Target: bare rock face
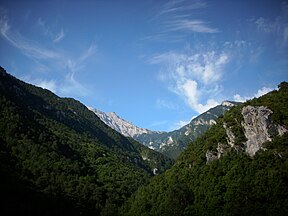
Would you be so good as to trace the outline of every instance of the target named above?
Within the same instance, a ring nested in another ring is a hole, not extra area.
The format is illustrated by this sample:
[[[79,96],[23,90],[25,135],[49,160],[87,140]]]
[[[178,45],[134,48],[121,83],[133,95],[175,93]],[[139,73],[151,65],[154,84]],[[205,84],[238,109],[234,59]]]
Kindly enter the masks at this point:
[[[235,136],[232,131],[227,125],[228,124],[224,123],[223,126],[226,132],[227,138],[227,143],[232,147],[234,147],[235,141]]]
[[[257,151],[261,149],[263,149],[263,143],[267,142],[272,140],[269,131],[270,128],[274,128],[279,133],[275,135],[283,135],[287,130],[283,127],[282,126],[273,124],[269,119],[269,117],[273,112],[267,108],[263,106],[257,107],[249,106],[245,106],[247,107],[243,107],[242,112],[244,122],[242,122],[242,126],[244,127],[245,138],[246,136],[247,140],[244,144],[246,153],[250,156],[254,156]]]
[[[264,149],[263,144],[268,141],[272,141],[272,137],[279,135],[280,136],[287,132],[286,128],[280,125],[273,123],[269,118],[273,111],[263,106],[256,107],[250,106],[243,107],[243,108],[241,113],[244,121],[240,122],[244,130],[244,134],[247,139],[246,143],[235,143],[235,136],[232,131],[232,127],[229,127],[224,121],[223,126],[226,132],[226,137],[227,143],[219,143],[215,151],[207,150],[206,154],[206,158],[207,164],[221,157],[233,149],[237,151],[245,151],[252,158],[260,149]]]
[[[217,155],[218,154],[213,151],[207,150],[206,155],[206,160],[207,162],[206,163],[208,164],[213,161],[217,159],[218,159]]]
[[[218,143],[218,145],[216,149],[217,149],[217,157],[218,159],[227,152],[230,151],[231,147],[232,146],[226,145],[228,144]]]
[[[90,108],[88,108],[92,111],[107,125],[113,129],[117,131],[123,135],[127,137],[133,137],[136,135],[141,134],[145,134],[150,133],[150,131],[146,129],[140,128],[125,120],[120,117],[114,112],[103,112],[99,110]]]

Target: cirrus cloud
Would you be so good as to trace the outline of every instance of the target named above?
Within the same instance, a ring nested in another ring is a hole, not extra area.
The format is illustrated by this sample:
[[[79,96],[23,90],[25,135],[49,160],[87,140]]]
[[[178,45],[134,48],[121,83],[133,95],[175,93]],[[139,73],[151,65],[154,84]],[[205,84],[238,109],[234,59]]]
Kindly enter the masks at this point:
[[[229,63],[229,55],[224,52],[219,52],[212,50],[212,51],[192,53],[188,52],[189,53],[168,52],[153,56],[150,60],[150,64],[159,64],[164,65],[164,68],[159,76],[162,77],[160,81],[165,81],[168,85],[169,90],[175,93],[184,99],[187,104],[195,111],[201,113],[220,103],[213,97],[221,91],[221,87],[219,84],[223,75],[225,66]]]
[[[77,80],[75,75],[83,71],[86,65],[86,61],[89,59],[95,54],[96,47],[93,43],[77,57],[73,57],[71,53],[62,50],[53,46],[45,46],[24,36],[10,25],[7,15],[0,15],[0,36],[12,46],[19,50],[23,55],[31,59],[35,63],[33,71],[38,73],[34,78],[24,79],[26,81],[33,84],[52,91],[55,93],[59,93],[63,95],[87,95],[88,90],[86,86],[82,84]],[[43,68],[45,71],[45,75],[58,73],[57,75],[61,81],[57,80],[50,80],[46,78],[40,78],[43,74],[40,73]],[[54,43],[61,41],[65,35],[62,28],[60,32],[53,40]],[[52,32],[48,29],[43,20],[39,18],[37,25],[39,25],[46,29],[48,35]],[[65,76],[60,76],[61,73]]]

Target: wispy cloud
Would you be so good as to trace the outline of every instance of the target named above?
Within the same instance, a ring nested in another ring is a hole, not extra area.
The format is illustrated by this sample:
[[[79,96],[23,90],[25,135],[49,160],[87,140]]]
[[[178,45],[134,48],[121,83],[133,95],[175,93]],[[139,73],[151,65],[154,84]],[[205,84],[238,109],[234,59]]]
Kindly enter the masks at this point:
[[[268,40],[264,40],[265,44],[269,40],[270,44],[271,38],[271,37],[274,38],[274,42],[278,49],[280,49],[285,52],[287,53],[288,43],[288,3],[283,1],[281,5],[282,10],[280,14],[276,17],[272,18],[262,17],[251,19],[250,21],[255,28],[255,29],[258,33],[258,36],[263,38]]]
[[[197,9],[204,8],[207,6],[207,3],[203,1],[199,0],[190,1],[182,0],[170,0],[162,6],[162,8],[158,14],[157,15],[157,16],[161,16],[167,14],[173,14],[185,11],[193,10]]]
[[[176,130],[181,128],[188,124],[189,124],[192,119],[188,120],[181,120],[173,124],[171,128],[170,127],[170,131]]]
[[[207,23],[203,21],[199,20],[185,19],[175,19],[177,20],[172,20],[168,22],[167,21],[166,27],[171,31],[176,31],[183,30],[195,32],[200,33],[217,33],[218,31],[218,29],[209,27]]]
[[[74,94],[80,96],[86,96],[88,93],[88,88],[84,86],[75,78],[76,74],[77,74],[84,70],[86,64],[85,63],[89,58],[95,54],[96,46],[92,44],[76,59],[73,60],[69,59],[66,61],[66,65],[68,69],[68,73],[65,77],[65,81],[64,83],[59,90],[60,93],[64,95],[69,95]]]
[[[34,85],[51,91],[55,93],[59,93],[57,84],[55,80],[50,79],[34,78],[29,75],[24,75],[26,76],[19,77],[26,82]]]
[[[93,44],[92,44],[76,59],[72,60],[71,59],[67,59],[66,64],[68,68],[70,73],[67,76],[68,79],[72,81],[74,81],[75,72],[76,73],[80,71],[84,68],[85,62],[88,59],[94,54],[95,54],[96,46]]]
[[[205,20],[200,12],[209,6],[204,0],[170,0],[161,6],[156,14],[152,20],[158,27],[158,31],[144,38],[146,40],[159,41],[172,42],[176,42],[183,41],[189,34],[194,33],[210,34],[219,32],[219,29],[212,27],[210,23]]]
[[[144,37],[139,40],[143,41],[147,41],[160,42],[166,41],[164,42],[175,43],[181,42],[183,41],[185,37],[182,35],[177,35],[167,34],[167,32],[161,32],[163,33],[158,33]]]
[[[35,80],[26,80],[26,81],[35,85],[41,87],[45,89],[47,89],[55,93],[58,93],[58,90],[56,82],[53,80],[45,80],[37,79]]]
[[[242,96],[238,94],[235,94],[233,97],[234,100],[240,102],[244,102],[251,99],[256,98],[257,98],[264,95],[273,90],[275,90],[269,87],[263,87],[256,92],[256,93],[251,96]]]
[[[0,35],[10,44],[19,50],[26,56],[33,60],[35,64],[34,72],[38,72],[36,77],[40,77],[43,73],[41,71],[45,70],[46,76],[48,72],[58,77],[62,77],[58,81],[50,80],[46,78],[43,79],[39,78],[29,78],[27,81],[35,85],[45,88],[62,95],[73,95],[82,96],[87,94],[88,89],[76,79],[76,75],[82,72],[86,65],[86,61],[95,54],[96,47],[93,43],[85,50],[83,52],[80,56],[76,57],[68,52],[58,49],[53,46],[45,46],[38,43],[23,36],[12,28],[9,23],[8,19],[5,15],[0,18]],[[54,43],[60,42],[63,38],[65,34],[62,28],[60,32],[54,39]],[[38,19],[38,25],[46,26],[42,19]]]
[[[24,54],[29,57],[36,59],[58,59],[60,55],[56,52],[42,47],[38,44],[21,36],[21,34],[17,32],[11,30],[11,26],[9,24],[8,20],[4,17],[3,16],[0,20],[0,30],[1,36],[7,40],[10,44],[16,48],[17,48]]]
[[[61,30],[55,37],[53,41],[54,43],[58,43],[59,42],[64,38],[65,34],[63,28],[61,28]]]
[[[169,52],[156,55],[151,58],[150,63],[164,65],[164,69],[162,69],[161,81],[165,81],[168,85],[169,90],[184,98],[185,102],[196,112],[201,113],[218,104],[220,102],[213,98],[221,91],[221,87],[219,84],[223,75],[225,66],[229,63],[229,55],[224,52],[218,52],[213,50],[211,51],[194,53],[192,52],[185,53]]]
[[[60,30],[60,31],[55,30],[48,26],[44,20],[40,17],[39,19],[38,17],[37,24],[41,29],[43,31],[44,35],[48,36],[52,41],[53,43],[57,43],[61,41],[65,36],[65,33],[62,26]]]

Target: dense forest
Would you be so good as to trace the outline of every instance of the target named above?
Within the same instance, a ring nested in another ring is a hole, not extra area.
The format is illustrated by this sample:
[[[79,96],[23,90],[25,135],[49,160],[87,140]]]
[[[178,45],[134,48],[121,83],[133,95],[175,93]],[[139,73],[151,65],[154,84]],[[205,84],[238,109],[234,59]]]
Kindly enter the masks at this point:
[[[188,146],[187,150],[182,153],[173,167],[162,175],[157,176],[153,178],[149,185],[141,187],[133,197],[126,204],[122,211],[122,215],[243,215],[288,215],[288,136],[287,131],[283,136],[279,136],[271,131],[272,140],[264,143],[264,148],[256,153],[253,157],[248,156],[243,150],[246,139],[242,125],[243,117],[241,114],[241,109],[246,106],[264,106],[274,111],[269,118],[270,123],[284,125],[287,130],[288,122],[288,83],[284,82],[279,85],[279,89],[257,99],[251,100],[243,104],[233,108],[223,116],[219,118],[216,124],[202,136]],[[227,151],[218,159],[208,162],[206,153],[216,151],[218,143],[222,143],[227,144],[228,140],[223,123],[230,128],[235,137],[235,142],[234,147]]]
[[[217,124],[213,126],[202,136],[190,144],[175,162],[129,138],[124,137],[104,124],[97,116],[78,101],[70,98],[61,98],[49,91],[23,82],[6,73],[4,69],[0,68],[0,176],[1,215],[145,215],[284,215],[288,215],[288,133],[278,134],[276,125],[280,125],[284,132],[288,129],[288,83],[282,82],[278,89],[260,97],[234,107],[216,120]],[[266,120],[269,124],[269,139],[253,157],[245,152],[247,138],[245,134],[242,110],[248,106],[258,107],[263,106],[272,112]]]
[[[1,216],[4,212],[9,215],[90,215],[116,215],[119,207],[142,185],[146,185],[157,169],[158,174],[171,167],[172,161],[164,156],[142,145],[131,139],[124,137],[104,124],[97,116],[78,101],[70,98],[61,98],[49,91],[23,82],[9,75],[4,69],[0,67],[0,176]]]

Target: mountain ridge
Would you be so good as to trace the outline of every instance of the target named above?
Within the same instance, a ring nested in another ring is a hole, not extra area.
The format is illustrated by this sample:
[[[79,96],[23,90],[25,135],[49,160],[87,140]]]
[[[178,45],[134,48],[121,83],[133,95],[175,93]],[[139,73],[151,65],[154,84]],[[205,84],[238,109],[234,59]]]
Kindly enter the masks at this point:
[[[196,126],[212,125],[208,130],[185,148],[171,168],[172,161],[160,154],[142,145],[131,138],[123,136],[103,123],[99,118],[84,105],[72,98],[61,98],[49,91],[26,83],[10,75],[0,68],[0,196],[0,213],[12,215],[104,215],[172,215],[288,215],[288,209],[288,105],[288,82],[279,83],[279,88],[263,96],[232,107],[222,115],[217,115],[224,110],[220,106],[197,122]],[[218,117],[215,124],[209,120],[210,116]],[[186,128],[182,132],[185,137]]]
[[[190,143],[187,148],[179,157],[172,168],[156,178],[152,179],[148,185],[139,189],[122,209],[123,215],[178,215],[288,215],[288,178],[287,174],[288,162],[288,82],[281,82],[278,89],[234,107],[217,119],[217,123],[207,130],[203,136],[197,138],[195,142]]]
[[[8,74],[4,69],[0,67],[0,185],[0,198],[6,202],[0,204],[1,208],[14,215],[26,213],[30,215],[62,215],[66,213],[73,215],[116,215],[119,207],[140,186],[147,183],[152,176],[165,170],[172,165],[172,161],[163,155],[148,148],[132,139],[123,136],[103,123],[100,119],[83,104],[72,98],[61,98],[50,91],[26,83]]]
[[[201,135],[211,126],[216,123],[216,119],[221,115],[222,115],[233,106],[240,104],[239,102],[228,101],[224,101],[215,107],[214,107],[192,119],[187,125],[185,125],[178,129],[168,132],[158,131],[154,131],[138,127],[120,117],[114,112],[103,112],[99,110],[95,109],[91,109],[103,122],[120,133],[124,135],[132,138],[148,147],[152,149],[160,152],[168,156],[173,159],[176,159],[181,152],[185,149],[189,142],[194,141],[197,137]]]
[[[104,112],[94,108],[90,108],[90,110],[94,112],[105,124],[117,131],[123,135],[126,136],[134,138],[133,137],[139,134],[144,134],[152,132],[152,131],[147,129],[141,128],[126,120],[121,117],[114,112]]]

